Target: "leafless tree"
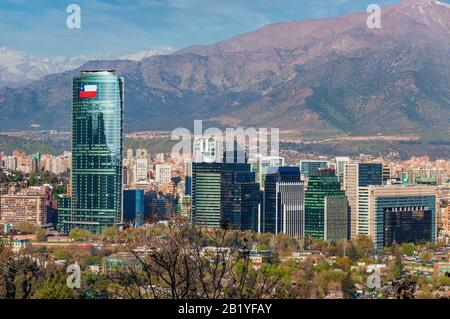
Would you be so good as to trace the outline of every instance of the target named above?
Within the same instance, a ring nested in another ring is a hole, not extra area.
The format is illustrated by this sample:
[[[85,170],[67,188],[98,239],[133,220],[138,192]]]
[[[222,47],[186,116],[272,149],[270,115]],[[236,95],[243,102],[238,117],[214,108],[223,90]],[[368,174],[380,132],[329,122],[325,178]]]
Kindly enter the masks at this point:
[[[128,250],[134,257],[136,262],[127,264],[126,268],[119,271],[113,271],[109,276],[113,285],[114,294],[120,298],[170,298],[174,299],[187,298],[209,299],[232,298],[264,298],[273,297],[280,279],[273,273],[270,265],[257,270],[253,268],[249,258],[250,246],[254,238],[247,238],[241,232],[224,229],[203,229],[195,228],[187,223],[175,224],[165,228],[162,236],[158,236],[150,229],[144,230],[137,236],[128,240],[126,245]]]

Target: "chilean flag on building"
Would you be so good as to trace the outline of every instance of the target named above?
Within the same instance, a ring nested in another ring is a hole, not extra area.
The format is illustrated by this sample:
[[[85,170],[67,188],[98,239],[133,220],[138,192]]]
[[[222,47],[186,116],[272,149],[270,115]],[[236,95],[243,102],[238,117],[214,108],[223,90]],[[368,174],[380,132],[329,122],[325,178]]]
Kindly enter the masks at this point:
[[[79,98],[96,98],[97,96],[97,85],[89,85],[81,84],[80,89]]]

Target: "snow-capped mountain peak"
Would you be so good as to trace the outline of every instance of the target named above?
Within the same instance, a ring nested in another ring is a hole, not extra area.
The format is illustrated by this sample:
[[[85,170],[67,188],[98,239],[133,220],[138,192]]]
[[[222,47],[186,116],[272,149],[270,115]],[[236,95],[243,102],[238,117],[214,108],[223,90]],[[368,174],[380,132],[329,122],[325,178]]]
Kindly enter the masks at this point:
[[[15,87],[23,85],[36,80],[44,76],[69,70],[74,69],[91,60],[99,60],[120,59],[138,61],[151,56],[169,54],[175,51],[174,48],[167,47],[159,47],[141,50],[137,52],[127,53],[116,55],[107,54],[99,55],[82,55],[70,57],[59,56],[47,57],[36,57],[25,52],[16,50],[6,47],[0,47],[0,88],[6,86]]]

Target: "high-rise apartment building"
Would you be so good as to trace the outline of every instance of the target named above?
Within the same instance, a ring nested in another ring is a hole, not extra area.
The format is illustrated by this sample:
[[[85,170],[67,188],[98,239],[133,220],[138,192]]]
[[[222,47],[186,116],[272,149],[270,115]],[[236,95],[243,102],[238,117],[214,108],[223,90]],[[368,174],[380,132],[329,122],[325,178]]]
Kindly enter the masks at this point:
[[[144,183],[148,183],[149,179],[148,178],[148,159],[146,158],[137,158],[134,162],[134,182],[135,184]]]
[[[155,181],[160,185],[171,183],[171,166],[167,164],[156,164],[155,167]]]
[[[59,228],[66,232],[77,227],[99,232],[105,227],[120,224],[122,220],[122,174],[124,87],[123,79],[118,77],[114,70],[94,70],[90,71],[81,71],[80,76],[73,78],[72,107],[72,196],[70,203],[69,214],[63,214],[59,220]]]
[[[47,222],[48,196],[41,194],[17,194],[0,195],[0,224],[16,224],[20,222],[26,222],[36,226],[42,226],[48,223]]]
[[[445,202],[440,205],[440,225],[442,233],[448,236],[450,235],[450,202]]]

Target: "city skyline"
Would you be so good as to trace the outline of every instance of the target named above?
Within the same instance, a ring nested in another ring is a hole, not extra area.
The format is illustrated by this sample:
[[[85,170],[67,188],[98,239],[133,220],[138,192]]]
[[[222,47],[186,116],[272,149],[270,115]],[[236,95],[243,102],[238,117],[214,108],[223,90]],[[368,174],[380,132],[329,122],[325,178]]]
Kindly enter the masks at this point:
[[[450,85],[450,4],[429,0],[392,1],[392,6],[365,11],[366,1],[349,0],[288,3],[259,0],[259,7],[245,0],[212,3],[201,0],[82,0],[67,7],[75,12],[82,7],[82,21],[77,13],[66,23],[72,39],[56,28],[35,38],[43,52],[99,52],[111,46],[118,60],[85,62],[85,57],[38,59],[0,47],[0,243],[0,299],[174,299],[174,306],[163,306],[167,314],[213,316],[221,310],[208,305],[213,299],[224,299],[222,315],[270,314],[273,299],[291,299],[298,309],[298,299],[450,299]],[[0,27],[11,24],[11,18],[18,14],[17,31],[0,36],[0,41],[16,38],[32,51],[37,48],[29,37],[60,22],[60,8],[41,1],[7,0],[0,5],[0,15],[7,15]],[[158,55],[157,50],[126,57],[117,55],[125,47],[132,52],[139,41],[142,46],[150,28],[158,35],[149,41],[168,40],[167,54]],[[173,54],[171,48],[188,41],[208,41],[225,37],[239,29],[242,34],[211,45],[189,47]],[[31,31],[29,18],[46,18],[47,22]],[[292,15],[309,21],[279,22],[261,28],[261,24],[282,21]],[[47,43],[56,40],[67,44],[57,48]],[[256,300],[249,304],[235,304],[233,300]],[[190,304],[190,299],[202,299],[202,306]],[[148,22],[149,9],[157,19]]]

